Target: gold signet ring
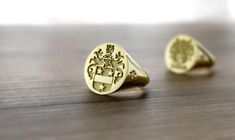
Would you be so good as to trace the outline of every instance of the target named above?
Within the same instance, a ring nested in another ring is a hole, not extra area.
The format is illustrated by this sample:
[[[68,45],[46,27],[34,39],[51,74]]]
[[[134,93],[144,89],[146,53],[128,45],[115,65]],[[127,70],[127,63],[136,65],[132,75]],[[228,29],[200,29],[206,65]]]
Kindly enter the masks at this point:
[[[106,43],[98,46],[91,52],[86,61],[84,71],[85,80],[90,90],[96,93],[96,94],[105,95],[110,94],[116,91],[123,86],[144,86],[148,84],[149,82],[149,77],[145,71],[134,61],[122,47],[117,44],[111,43]]]
[[[178,35],[171,40],[166,48],[165,55],[165,62],[168,69],[172,72],[178,74],[185,74],[192,70],[199,68],[207,68],[212,67],[215,63],[215,57],[198,41],[191,37],[187,35]]]

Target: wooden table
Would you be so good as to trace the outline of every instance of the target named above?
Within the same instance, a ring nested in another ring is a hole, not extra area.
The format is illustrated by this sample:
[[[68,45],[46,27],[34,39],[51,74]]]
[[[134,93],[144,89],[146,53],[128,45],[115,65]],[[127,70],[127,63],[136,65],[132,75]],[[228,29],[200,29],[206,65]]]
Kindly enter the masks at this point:
[[[235,140],[235,134],[235,29],[233,24],[223,24],[195,23],[196,24],[140,25],[107,25],[53,26],[36,27],[32,26],[12,27],[0,27],[0,140],[133,140],[229,140]],[[151,78],[151,83],[144,88],[145,95],[138,98],[116,98],[105,96],[100,96],[90,93],[84,81],[83,68],[87,56],[94,47],[105,42],[115,42],[123,46],[132,57],[144,68]],[[167,43],[173,36],[180,33],[187,33],[201,41],[217,58],[217,63],[213,70],[213,75],[205,76],[182,76],[172,74],[166,70],[164,59],[164,50]]]

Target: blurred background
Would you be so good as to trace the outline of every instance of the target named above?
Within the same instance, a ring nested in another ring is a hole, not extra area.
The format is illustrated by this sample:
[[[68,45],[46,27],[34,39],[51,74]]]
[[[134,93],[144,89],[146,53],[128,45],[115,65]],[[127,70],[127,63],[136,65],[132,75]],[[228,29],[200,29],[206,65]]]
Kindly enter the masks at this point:
[[[0,25],[43,25],[66,24],[105,24],[103,23],[112,24],[158,24],[162,23],[189,22],[201,21],[202,22],[233,22],[235,19],[235,0],[179,0],[175,1],[171,0],[0,0]]]
[[[0,136],[0,140],[100,140],[153,140],[157,139],[172,140],[235,140],[235,73],[235,52],[234,41],[235,31],[235,0],[0,0]],[[107,42],[114,42],[120,44],[133,58],[149,74],[151,81],[144,90],[144,96],[133,98],[113,98],[91,94],[84,80],[84,64],[88,55],[95,46]],[[213,74],[195,77],[176,75],[169,73],[165,66],[164,56],[165,48],[170,39],[180,33],[188,34],[199,40],[216,58],[216,65],[213,69]]]

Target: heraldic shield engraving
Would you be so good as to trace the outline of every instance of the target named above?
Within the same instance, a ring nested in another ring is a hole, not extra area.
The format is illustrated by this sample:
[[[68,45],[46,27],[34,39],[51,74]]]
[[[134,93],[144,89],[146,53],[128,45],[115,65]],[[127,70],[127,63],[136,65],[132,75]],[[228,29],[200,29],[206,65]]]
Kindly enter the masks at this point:
[[[175,73],[185,73],[194,67],[198,58],[198,53],[199,53],[197,41],[196,41],[191,37],[187,35],[178,35],[172,39],[169,43],[166,49],[165,58],[166,64],[169,70]]]
[[[175,39],[177,40],[173,43],[171,48],[170,49],[171,58],[173,61],[172,67],[174,67],[182,69],[187,69],[186,64],[189,61],[191,61],[191,59],[194,54],[194,48],[192,44],[191,45],[191,40],[183,40]]]
[[[88,76],[88,79],[85,79],[90,83],[89,85],[96,93],[101,94],[112,92],[118,89],[124,81],[125,80],[126,70],[126,57],[124,53],[119,47],[114,44],[105,44],[102,46],[103,45],[97,47],[90,55],[87,61],[87,66],[85,70]]]

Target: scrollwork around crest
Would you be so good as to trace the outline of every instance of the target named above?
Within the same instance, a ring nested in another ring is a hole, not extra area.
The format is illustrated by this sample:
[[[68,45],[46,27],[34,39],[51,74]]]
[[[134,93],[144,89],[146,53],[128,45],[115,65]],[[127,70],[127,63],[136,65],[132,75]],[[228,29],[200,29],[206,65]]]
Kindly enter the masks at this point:
[[[123,70],[125,67],[125,65],[123,61],[124,59],[124,57],[120,51],[116,52],[118,53],[114,53],[115,51],[115,46],[111,44],[107,44],[106,47],[105,51],[101,50],[103,49],[97,49],[99,50],[95,51],[93,56],[89,61],[89,65],[87,69],[88,77],[89,75],[90,80],[93,80],[93,78],[95,74],[95,70],[97,66],[101,66],[104,68],[111,68],[115,69],[114,78],[113,83],[116,84],[123,76]]]

